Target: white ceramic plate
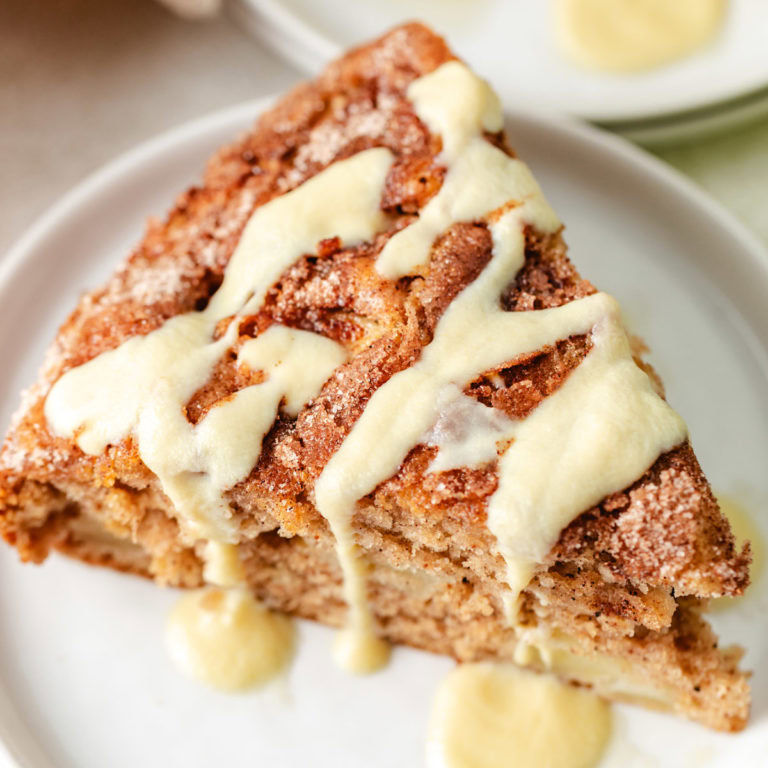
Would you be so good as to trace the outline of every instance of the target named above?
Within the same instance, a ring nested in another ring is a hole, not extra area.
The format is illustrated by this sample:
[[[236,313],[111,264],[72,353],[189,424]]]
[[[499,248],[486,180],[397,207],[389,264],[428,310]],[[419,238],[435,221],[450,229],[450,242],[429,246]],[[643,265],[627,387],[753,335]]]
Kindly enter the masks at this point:
[[[235,696],[215,693],[181,677],[167,660],[163,646],[164,617],[176,594],[133,577],[97,570],[54,556],[43,567],[21,566],[10,549],[0,548],[0,734],[10,755],[24,768],[98,768],[246,766],[416,766],[422,764],[431,695],[452,662],[416,651],[397,648],[390,668],[370,678],[351,678],[334,668],[329,652],[331,632],[302,622],[299,654],[286,682],[265,691]],[[724,213],[673,172],[617,139],[589,129],[527,114],[513,114],[508,126],[514,142],[566,222],[575,262],[600,285],[621,298],[631,322],[653,347],[653,359],[667,383],[670,401],[687,417],[701,461],[717,489],[738,495],[757,513],[768,498],[768,303],[768,261],[758,245]],[[140,235],[146,215],[163,212],[180,189],[196,179],[208,153],[246,127],[266,103],[259,101],[219,113],[170,132],[119,159],[68,195],[0,262],[0,418],[6,423],[21,387],[31,382],[47,343],[81,291],[100,283]],[[747,731],[732,738],[668,716],[626,707],[617,708],[621,727],[605,766],[684,766],[698,758],[697,766],[762,766],[768,743],[768,638],[764,632],[768,589],[765,578],[738,610],[716,617],[723,638],[750,646],[747,663],[754,670],[755,714]],[[768,518],[758,522],[768,536]]]
[[[765,47],[768,30],[768,4],[763,0],[731,0],[722,32],[713,43],[692,56],[664,67],[633,75],[615,75],[589,71],[573,65],[560,54],[553,37],[553,0],[323,0],[231,0],[235,13],[260,39],[299,66],[311,72],[352,45],[356,45],[407,19],[421,18],[447,37],[453,47],[481,72],[490,73],[492,83],[506,104],[555,110],[597,122],[635,122],[704,107],[747,94],[768,84],[768,58]]]
[[[621,122],[605,123],[604,126],[630,140],[648,147],[667,146],[687,144],[727,133],[763,119],[768,115],[768,87],[741,97],[718,103],[714,105],[658,118],[632,122]]]

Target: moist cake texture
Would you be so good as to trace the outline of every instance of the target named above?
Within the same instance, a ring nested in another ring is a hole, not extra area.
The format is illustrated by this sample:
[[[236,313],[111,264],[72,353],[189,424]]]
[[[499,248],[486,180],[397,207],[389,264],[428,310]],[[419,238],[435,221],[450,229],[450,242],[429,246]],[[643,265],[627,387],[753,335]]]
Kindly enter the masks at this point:
[[[25,561],[41,562],[54,549],[86,561],[151,577],[164,584],[192,587],[203,584],[206,540],[191,535],[155,474],[145,465],[133,434],[88,454],[74,437],[55,433],[46,417],[46,397],[64,374],[135,337],[146,336],[182,313],[203,312],[213,300],[253,212],[339,163],[378,146],[394,157],[384,180],[380,208],[386,220],[373,237],[353,246],[328,236],[284,270],[252,312],[219,322],[214,335],[230,344],[208,378],[186,401],[183,414],[192,426],[245,389],[264,381],[265,372],[245,365],[238,351],[279,325],[320,335],[342,347],[345,359],[307,404],[293,412],[283,404],[262,442],[255,467],[226,493],[228,522],[250,587],[270,607],[340,626],[348,612],[333,533],[315,505],[314,486],[380,387],[418,362],[450,305],[493,259],[491,225],[483,220],[457,222],[438,234],[427,262],[394,279],[382,276],[375,263],[388,241],[414,223],[446,179],[443,139],[417,116],[408,86],[455,58],[442,40],[422,26],[410,23],[344,56],[315,81],[297,88],[257,121],[255,128],[210,159],[202,184],[182,194],[164,221],[151,221],[144,239],[104,287],[84,296],[55,339],[36,384],[26,392],[0,453],[0,530]],[[465,660],[504,659],[558,674],[607,696],[674,710],[715,728],[738,731],[746,723],[750,696],[738,648],[722,648],[701,615],[711,597],[740,594],[748,583],[749,547],[740,552],[687,440],[662,453],[636,481],[583,512],[567,525],[521,595],[517,622],[510,622],[504,603],[509,591],[504,558],[487,524],[489,500],[499,487],[498,459],[479,466],[428,471],[439,449],[427,439],[412,448],[395,473],[358,502],[352,522],[357,547],[368,565],[368,600],[376,630],[382,637]],[[562,386],[596,346],[594,333],[579,333],[508,361],[467,381],[463,394],[517,422],[525,419]],[[564,306],[597,293],[568,260],[561,233],[525,226],[525,261],[502,294],[502,307],[509,312],[532,312]],[[502,133],[486,131],[484,140],[513,156]],[[635,343],[635,359],[661,392],[658,377],[641,358],[642,344]]]

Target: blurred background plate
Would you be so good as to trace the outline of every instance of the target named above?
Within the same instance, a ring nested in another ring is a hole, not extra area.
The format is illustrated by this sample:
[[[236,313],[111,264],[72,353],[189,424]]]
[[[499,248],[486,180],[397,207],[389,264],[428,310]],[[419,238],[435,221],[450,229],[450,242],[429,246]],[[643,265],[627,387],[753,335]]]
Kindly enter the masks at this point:
[[[765,118],[768,114],[768,87],[755,92],[710,106],[645,120],[596,124],[618,133],[630,140],[645,146],[662,150],[666,146],[680,145],[693,143],[713,137],[718,137]],[[765,133],[765,146],[768,151],[768,133]],[[765,180],[756,175],[756,179],[764,184]]]
[[[764,0],[730,0],[722,31],[712,43],[690,56],[660,68],[631,75],[604,74],[576,67],[560,54],[554,39],[554,0],[322,0],[230,0],[233,13],[259,39],[308,72],[314,72],[345,49],[375,36],[404,20],[422,19],[448,38],[456,51],[490,79],[506,105],[554,110],[606,125],[664,119],[674,122],[676,116],[740,98],[751,99],[768,84],[768,3]]]

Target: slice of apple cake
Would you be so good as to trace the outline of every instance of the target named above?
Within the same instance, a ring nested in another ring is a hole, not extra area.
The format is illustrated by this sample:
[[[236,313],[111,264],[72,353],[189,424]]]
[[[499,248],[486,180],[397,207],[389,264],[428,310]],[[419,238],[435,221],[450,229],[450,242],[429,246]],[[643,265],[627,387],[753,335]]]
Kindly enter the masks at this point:
[[[36,383],[25,395],[0,454],[0,530],[25,561],[41,562],[51,550],[185,587],[230,581],[233,570],[270,607],[346,628],[341,642],[350,666],[362,666],[360,654],[385,639],[468,660],[506,659],[594,687],[601,695],[674,710],[718,729],[739,730],[748,716],[749,691],[736,648],[722,649],[701,614],[708,598],[740,594],[748,583],[749,548],[740,552],[692,451],[684,424],[664,400],[659,381],[627,338],[616,302],[579,275],[567,257],[560,224],[526,166],[507,148],[497,96],[427,28],[411,23],[343,56],[312,83],[301,85],[260,118],[252,130],[211,158],[202,185],[182,194],[164,222],[152,222],[144,239],[104,287],[85,296],[61,329]]]

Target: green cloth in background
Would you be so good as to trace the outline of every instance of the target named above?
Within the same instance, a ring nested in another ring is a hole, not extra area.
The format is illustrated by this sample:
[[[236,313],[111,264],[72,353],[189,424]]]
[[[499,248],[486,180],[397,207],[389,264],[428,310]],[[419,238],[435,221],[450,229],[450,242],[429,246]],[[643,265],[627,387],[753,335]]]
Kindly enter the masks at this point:
[[[670,164],[694,181],[726,207],[768,246],[768,118],[763,120],[712,138],[700,139],[669,147],[651,148],[651,152]]]

